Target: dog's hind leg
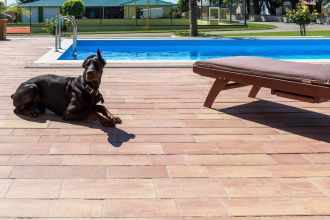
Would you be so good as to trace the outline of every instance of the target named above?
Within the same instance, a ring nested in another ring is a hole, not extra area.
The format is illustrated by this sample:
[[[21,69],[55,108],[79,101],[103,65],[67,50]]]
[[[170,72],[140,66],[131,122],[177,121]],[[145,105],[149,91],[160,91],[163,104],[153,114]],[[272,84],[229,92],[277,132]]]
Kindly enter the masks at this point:
[[[31,117],[35,117],[39,115],[40,109],[39,111],[40,106],[39,99],[40,101],[39,95],[39,91],[37,85],[28,83],[22,83],[16,91],[12,96],[13,101],[13,105],[15,106],[14,113],[19,114],[25,115]]]

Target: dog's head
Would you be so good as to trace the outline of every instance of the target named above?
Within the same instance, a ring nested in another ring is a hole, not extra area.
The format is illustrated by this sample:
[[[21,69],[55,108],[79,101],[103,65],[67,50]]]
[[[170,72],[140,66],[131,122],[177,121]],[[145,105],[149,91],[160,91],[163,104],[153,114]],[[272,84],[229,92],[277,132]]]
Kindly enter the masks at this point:
[[[91,55],[87,57],[84,61],[82,66],[85,70],[84,72],[84,76],[85,80],[90,81],[100,81],[103,73],[103,69],[106,64],[106,62],[102,57],[102,55],[99,49],[97,51],[97,55]]]

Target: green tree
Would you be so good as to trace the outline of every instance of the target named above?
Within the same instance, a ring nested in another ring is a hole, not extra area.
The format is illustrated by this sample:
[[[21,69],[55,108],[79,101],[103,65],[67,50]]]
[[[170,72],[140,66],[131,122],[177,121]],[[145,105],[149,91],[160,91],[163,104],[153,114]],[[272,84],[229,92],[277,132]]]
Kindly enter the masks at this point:
[[[296,9],[290,9],[286,11],[289,20],[299,25],[300,29],[300,32],[301,36],[306,36],[306,25],[307,25],[312,21],[316,19],[316,13],[314,12],[311,13],[306,5],[303,5],[302,2],[298,3],[298,4]]]
[[[62,8],[62,12],[63,10],[64,15],[68,15],[73,16],[79,18],[80,18],[85,11],[85,7],[83,2],[81,1],[83,0],[67,0],[67,1],[63,3]]]
[[[189,11],[189,0],[179,0],[177,3],[176,7],[177,11],[181,13],[185,13]]]
[[[11,12],[15,14],[15,22],[17,22],[17,18],[19,14],[20,15],[30,16],[30,12],[27,10],[17,6],[4,6],[6,5],[2,2],[0,2],[0,18],[2,17],[7,18],[6,15],[6,13]]]
[[[4,14],[5,13],[7,8],[4,3],[5,2],[0,2],[0,14]]]

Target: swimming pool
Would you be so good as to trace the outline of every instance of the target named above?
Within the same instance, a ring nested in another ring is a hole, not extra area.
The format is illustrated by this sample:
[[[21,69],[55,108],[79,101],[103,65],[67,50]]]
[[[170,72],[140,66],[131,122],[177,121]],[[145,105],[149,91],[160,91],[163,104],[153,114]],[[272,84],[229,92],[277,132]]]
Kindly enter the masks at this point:
[[[112,60],[116,61],[121,60],[165,60],[169,61],[186,60],[195,60],[234,56],[257,56],[281,59],[330,59],[330,39],[153,39],[127,39],[121,40],[117,39],[105,40],[78,40],[78,54],[77,58],[72,58],[72,47],[70,47],[60,56],[58,60],[82,60],[90,54],[95,53],[97,48],[101,49],[103,55],[106,60]]]

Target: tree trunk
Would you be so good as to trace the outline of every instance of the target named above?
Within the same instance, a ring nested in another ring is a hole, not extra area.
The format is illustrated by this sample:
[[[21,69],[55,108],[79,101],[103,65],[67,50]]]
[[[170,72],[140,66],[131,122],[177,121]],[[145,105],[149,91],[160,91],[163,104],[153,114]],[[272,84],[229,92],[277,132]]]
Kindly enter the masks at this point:
[[[197,0],[189,0],[189,7],[190,23],[190,36],[194,37],[198,36],[197,18]]]
[[[302,25],[298,26],[300,27],[300,35],[303,36],[304,36],[303,29]]]
[[[247,13],[246,16],[248,18],[250,14],[251,1],[250,0],[246,0],[246,9],[245,9]]]
[[[254,12],[255,15],[260,15],[261,11],[261,8],[259,0],[252,0],[253,4]]]
[[[306,27],[307,26],[303,25],[303,31],[305,37],[306,35]]]
[[[230,1],[230,3],[228,4],[230,4],[229,8],[230,16],[230,23],[232,23],[232,1]]]

